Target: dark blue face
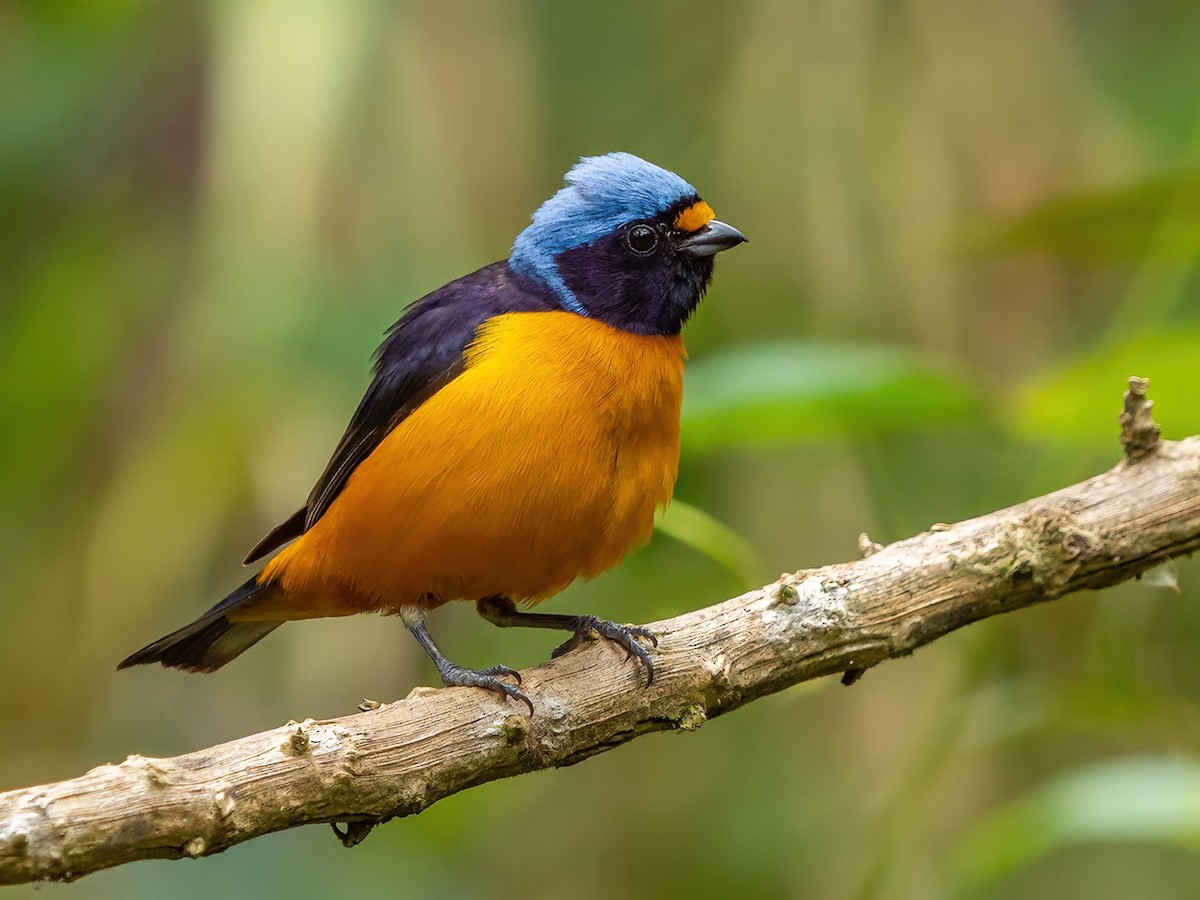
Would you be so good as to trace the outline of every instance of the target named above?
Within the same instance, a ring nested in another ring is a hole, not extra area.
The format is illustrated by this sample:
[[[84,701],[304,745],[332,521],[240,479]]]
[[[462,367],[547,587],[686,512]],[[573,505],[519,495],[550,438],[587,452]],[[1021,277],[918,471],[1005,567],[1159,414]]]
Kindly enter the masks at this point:
[[[712,277],[714,258],[710,255],[697,256],[688,251],[686,242],[692,235],[673,228],[676,211],[672,210],[655,219],[632,222],[592,242],[564,252],[557,257],[558,269],[566,285],[586,309],[586,315],[624,330],[641,334],[677,334],[698,305]]]
[[[566,174],[567,185],[535,212],[532,222],[517,238],[508,263],[512,272],[555,300],[561,308],[639,334],[676,334],[695,310],[712,276],[714,254],[746,240],[736,229],[715,220],[711,209],[699,198],[694,188],[675,174],[626,153],[615,153],[583,159]]]

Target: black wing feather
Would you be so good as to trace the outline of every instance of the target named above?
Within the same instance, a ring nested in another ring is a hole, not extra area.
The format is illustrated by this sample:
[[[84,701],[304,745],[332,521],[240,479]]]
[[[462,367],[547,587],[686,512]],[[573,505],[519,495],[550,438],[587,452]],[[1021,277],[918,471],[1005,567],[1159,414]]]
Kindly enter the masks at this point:
[[[391,329],[376,354],[374,377],[334,452],[308,498],[306,505],[273,529],[246,555],[245,565],[262,558],[310,529],[336,499],[355,470],[399,423],[464,370],[464,352],[482,323],[493,316],[511,312],[554,310],[558,308],[549,292],[512,273],[506,262],[498,262],[447,285],[414,303]]]

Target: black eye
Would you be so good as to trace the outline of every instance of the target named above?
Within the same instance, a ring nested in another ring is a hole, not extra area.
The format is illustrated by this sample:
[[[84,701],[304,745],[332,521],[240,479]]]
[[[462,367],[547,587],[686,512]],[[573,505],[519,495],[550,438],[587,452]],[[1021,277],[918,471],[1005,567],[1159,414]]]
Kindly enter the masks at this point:
[[[639,255],[648,255],[656,249],[658,242],[658,235],[654,229],[646,225],[636,225],[629,230],[626,240],[630,250]]]

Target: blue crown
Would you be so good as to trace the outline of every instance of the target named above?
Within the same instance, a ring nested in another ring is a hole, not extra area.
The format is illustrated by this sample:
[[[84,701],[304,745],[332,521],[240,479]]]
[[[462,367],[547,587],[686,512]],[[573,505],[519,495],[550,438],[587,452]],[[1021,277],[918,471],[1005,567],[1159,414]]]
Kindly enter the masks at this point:
[[[633,220],[653,218],[683,199],[696,196],[696,190],[679,176],[628,153],[614,152],[602,156],[582,158],[565,176],[566,185],[536,211],[530,225],[515,239],[509,261],[514,271],[546,285],[553,290],[567,310],[583,315],[587,312],[558,272],[556,258],[568,250],[591,243]]]

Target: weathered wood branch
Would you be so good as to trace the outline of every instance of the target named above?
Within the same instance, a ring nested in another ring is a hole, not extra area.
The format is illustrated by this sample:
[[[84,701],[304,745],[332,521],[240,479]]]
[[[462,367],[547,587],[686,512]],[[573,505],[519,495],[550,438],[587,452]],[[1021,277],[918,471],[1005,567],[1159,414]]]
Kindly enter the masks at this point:
[[[968,623],[1077,591],[1115,584],[1200,547],[1200,437],[1160,443],[1141,385],[1133,384],[1122,419],[1127,458],[1108,473],[1017,506],[881,547],[863,537],[864,559],[800,572],[726,602],[651,625],[661,640],[655,656],[659,677],[649,689],[639,684],[640,670],[607,642],[596,642],[522,674],[536,714],[477,689],[417,689],[403,701],[339,719],[296,723],[169,760],[132,756],[69,781],[0,793],[0,883],[72,878],[138,859],[206,856],[263,834],[310,823],[349,823],[341,839],[355,844],[378,822],[419,812],[442,798],[486,781],[580,761],[651,731],[698,728],[707,720],[795,683],[841,672],[848,682],[885,659],[901,656]]]

